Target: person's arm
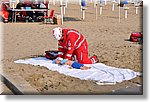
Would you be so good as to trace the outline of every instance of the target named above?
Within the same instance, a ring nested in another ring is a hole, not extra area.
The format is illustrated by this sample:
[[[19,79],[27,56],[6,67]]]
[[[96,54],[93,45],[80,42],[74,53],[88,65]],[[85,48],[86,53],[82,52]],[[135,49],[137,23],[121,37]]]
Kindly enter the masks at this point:
[[[64,54],[64,50],[63,43],[59,42],[58,45],[58,57],[63,58]]]
[[[67,50],[65,55],[64,58],[65,59],[71,60],[72,55],[75,48],[75,45],[74,44],[76,40],[75,35],[71,35],[71,36],[68,40],[67,46]]]

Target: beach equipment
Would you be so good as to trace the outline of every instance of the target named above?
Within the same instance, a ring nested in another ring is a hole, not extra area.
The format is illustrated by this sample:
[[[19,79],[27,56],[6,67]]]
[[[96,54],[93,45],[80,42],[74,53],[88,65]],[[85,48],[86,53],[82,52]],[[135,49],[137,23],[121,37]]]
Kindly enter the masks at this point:
[[[45,16],[43,17],[44,19],[44,23],[48,23],[48,22],[52,24],[55,22],[53,20],[55,16],[54,13],[56,11],[52,10],[51,10],[49,14],[49,16]]]
[[[140,32],[132,32],[130,36],[130,41],[135,42],[141,41],[143,38],[143,34]]]
[[[58,56],[58,51],[52,50],[50,51],[45,51],[45,57],[48,59],[53,60],[57,58]]]
[[[108,66],[104,64],[100,63],[92,64],[83,64],[86,66],[91,68],[87,70],[75,69],[70,69],[70,66],[66,65],[63,65],[53,64],[53,61],[48,59],[44,57],[38,57],[36,58],[32,58],[21,60],[14,61],[15,63],[26,64],[30,64],[35,66],[40,66],[45,67],[50,70],[60,72],[58,73],[64,74],[68,76],[70,76],[81,79],[82,80],[91,80],[97,83],[112,83],[113,85],[117,83],[120,83],[126,80],[130,80],[136,77],[141,75],[141,73],[140,72],[136,72],[132,70],[125,68],[119,68]],[[41,67],[37,67],[39,68]]]

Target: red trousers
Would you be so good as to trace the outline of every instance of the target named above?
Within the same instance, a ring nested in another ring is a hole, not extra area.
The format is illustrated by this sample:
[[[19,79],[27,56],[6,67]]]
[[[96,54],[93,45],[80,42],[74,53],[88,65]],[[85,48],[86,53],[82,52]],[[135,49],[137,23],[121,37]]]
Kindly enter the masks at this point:
[[[73,54],[78,62],[82,64],[92,64],[92,60],[89,58],[88,57],[88,45],[86,41],[86,39],[78,49],[74,50]]]

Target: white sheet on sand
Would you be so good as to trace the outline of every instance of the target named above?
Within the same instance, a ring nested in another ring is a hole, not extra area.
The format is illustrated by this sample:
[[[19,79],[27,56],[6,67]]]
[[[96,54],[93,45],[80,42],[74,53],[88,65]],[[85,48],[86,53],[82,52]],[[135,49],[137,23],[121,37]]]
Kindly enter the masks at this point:
[[[50,70],[55,71],[59,71],[57,72],[62,73],[66,75],[74,77],[79,78],[82,80],[91,80],[96,81],[96,83],[100,85],[109,84],[114,84],[119,83],[125,80],[130,80],[140,75],[142,73],[136,72],[134,71],[129,69],[125,69],[117,68],[109,66],[106,65],[101,63],[93,64],[89,65],[91,66],[91,69],[85,70],[75,69],[71,69],[67,68],[70,66],[65,65],[59,66],[61,65],[53,64],[51,60],[49,60],[44,57],[36,57],[38,58],[33,58],[22,60],[13,61],[16,63],[29,64],[36,66],[43,66],[49,69]]]

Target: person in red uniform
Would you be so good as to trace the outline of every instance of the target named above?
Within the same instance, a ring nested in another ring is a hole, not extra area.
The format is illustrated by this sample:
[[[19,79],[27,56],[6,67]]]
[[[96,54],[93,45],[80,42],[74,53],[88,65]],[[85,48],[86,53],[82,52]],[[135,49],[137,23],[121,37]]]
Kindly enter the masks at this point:
[[[97,63],[98,61],[98,59],[96,55],[94,55],[90,58],[88,58],[88,45],[86,40],[84,36],[76,30],[74,29],[62,29],[61,27],[57,27],[53,29],[53,35],[56,40],[58,40],[58,57],[61,58],[65,59],[78,61],[78,63],[85,64],[90,64]]]
[[[0,16],[4,19],[4,23],[8,23],[9,11],[8,13],[7,8],[8,6],[3,2],[2,1],[0,12]]]

